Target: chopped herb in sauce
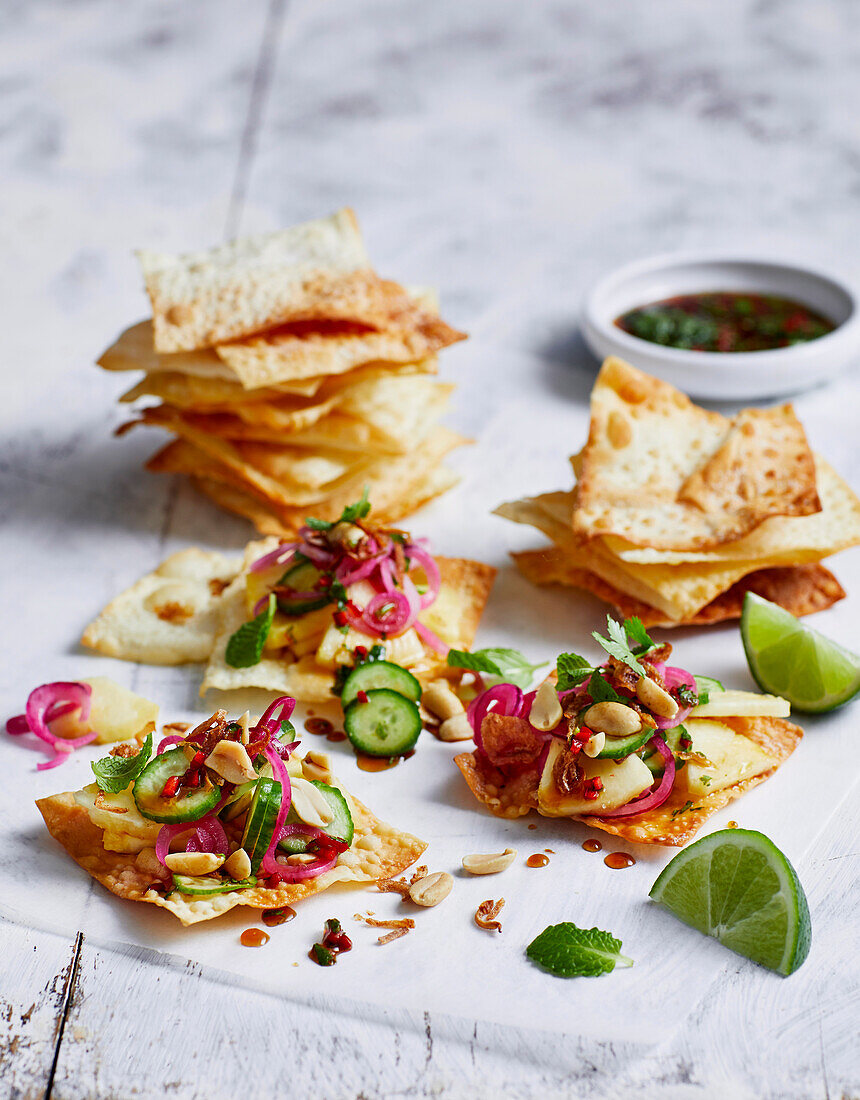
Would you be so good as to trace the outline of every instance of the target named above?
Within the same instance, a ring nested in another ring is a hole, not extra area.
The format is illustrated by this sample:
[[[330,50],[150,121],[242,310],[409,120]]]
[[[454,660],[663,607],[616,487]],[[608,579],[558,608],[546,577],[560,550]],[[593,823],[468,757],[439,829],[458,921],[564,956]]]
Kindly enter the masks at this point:
[[[835,326],[830,320],[799,302],[779,296],[733,292],[713,292],[678,296],[644,305],[619,316],[614,323],[626,332],[646,341],[674,348],[715,352],[748,352],[786,347],[815,340],[832,331]]]

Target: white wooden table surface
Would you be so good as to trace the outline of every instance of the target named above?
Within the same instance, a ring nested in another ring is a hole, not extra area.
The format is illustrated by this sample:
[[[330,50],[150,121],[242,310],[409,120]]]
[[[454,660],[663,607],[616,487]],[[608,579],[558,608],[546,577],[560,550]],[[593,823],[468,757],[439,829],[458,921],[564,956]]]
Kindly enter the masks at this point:
[[[584,0],[436,0],[432,5],[384,0],[126,0],[9,0],[0,6],[1,299],[4,306],[0,543],[6,635],[0,681],[4,717],[41,681],[104,670],[75,647],[80,627],[119,587],[183,544],[241,546],[248,529],[197,500],[185,486],[139,474],[154,437],[110,439],[123,383],[89,366],[115,332],[147,312],[131,250],[138,246],[185,249],[315,216],[347,203],[358,209],[378,269],[403,281],[440,286],[448,318],[474,336],[447,356],[446,372],[462,383],[452,423],[480,440],[462,460],[464,530],[442,550],[486,554],[480,517],[503,497],[564,484],[567,454],[578,446],[593,368],[576,334],[576,310],[593,277],[620,261],[664,248],[710,244],[787,248],[858,273],[860,137],[857,115],[860,12],[851,0],[595,3]],[[583,1038],[582,1005],[547,1026],[497,1024],[470,999],[451,1013],[338,1001],[308,1005],[230,973],[141,946],[90,941],[47,905],[43,921],[11,917],[11,881],[26,873],[28,831],[6,830],[0,850],[0,1006],[0,1097],[262,1097],[585,1096],[828,1098],[860,1096],[860,901],[856,765],[846,752],[838,806],[829,821],[804,813],[803,800],[784,808],[806,832],[797,866],[814,914],[814,950],[803,970],[783,982],[725,952],[703,977],[695,953],[677,959],[694,993],[683,1013],[666,1012],[659,983],[631,1007],[660,1039]],[[857,374],[797,402],[814,441],[857,486]],[[534,649],[547,629],[547,656],[564,630],[546,626],[555,599],[535,596],[508,575],[487,627],[495,630],[507,597],[537,601],[516,625]],[[118,679],[165,693],[173,707],[199,711],[193,676],[116,666]],[[827,620],[856,645],[860,592]],[[546,411],[530,414],[511,395],[526,379]],[[551,421],[558,405],[571,410],[569,439],[558,422],[540,439],[541,416]],[[836,572],[858,579],[856,551]],[[0,753],[7,784],[18,763]]]

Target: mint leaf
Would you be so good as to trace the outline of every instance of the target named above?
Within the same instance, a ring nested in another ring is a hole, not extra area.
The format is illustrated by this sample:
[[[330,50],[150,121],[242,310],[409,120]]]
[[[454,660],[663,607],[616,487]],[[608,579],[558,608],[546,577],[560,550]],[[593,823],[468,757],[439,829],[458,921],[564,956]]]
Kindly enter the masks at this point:
[[[121,792],[140,775],[150,758],[152,751],[152,734],[150,731],[138,753],[132,757],[108,756],[90,764],[98,786],[103,793],[116,794]]]
[[[359,501],[345,507],[338,522],[355,522],[356,520],[365,518],[369,513],[371,509],[368,493],[368,486],[365,485],[362,496]]]
[[[626,703],[626,700],[615,691],[611,685],[599,671],[594,671],[589,679],[587,689],[588,693],[591,698],[593,703],[605,702],[609,701],[614,702]]]
[[[328,531],[334,526],[334,522],[317,519],[313,517],[305,517],[305,525],[311,529],[317,531]]]
[[[641,621],[638,617],[633,617],[624,620],[624,628],[628,637],[633,639],[637,646],[637,653],[640,654],[654,647],[655,643],[648,635]]]
[[[500,678],[501,681],[513,684],[524,690],[529,687],[537,670],[545,666],[547,662],[531,664],[520,651],[511,648],[499,647],[491,647],[471,652],[450,649],[447,659],[448,666],[462,668]]]
[[[531,960],[555,975],[564,977],[587,976],[598,976],[612,971],[616,965],[628,967],[633,965],[633,960],[620,954],[621,941],[610,934],[595,927],[584,931],[569,921],[548,927],[527,946],[526,953]]]
[[[631,650],[627,638],[627,634],[624,626],[613,620],[611,616],[607,616],[607,628],[610,638],[605,638],[596,632],[591,633],[594,638],[609,655],[621,661],[642,677],[646,675],[645,670]]]
[[[594,671],[594,667],[590,664],[588,660],[574,653],[564,653],[559,655],[557,662],[557,674],[558,680],[557,687],[559,691],[567,691],[584,681]]]
[[[228,665],[235,668],[251,667],[260,661],[265,643],[271,629],[276,607],[276,599],[273,592],[269,597],[268,605],[252,620],[241,625],[233,634],[228,641],[225,653],[225,659]]]

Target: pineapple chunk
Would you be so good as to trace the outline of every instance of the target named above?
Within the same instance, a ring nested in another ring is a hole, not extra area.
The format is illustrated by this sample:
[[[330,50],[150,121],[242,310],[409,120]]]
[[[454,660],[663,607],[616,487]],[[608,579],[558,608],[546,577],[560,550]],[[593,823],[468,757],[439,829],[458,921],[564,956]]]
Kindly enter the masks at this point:
[[[74,793],[75,801],[84,808],[94,825],[112,835],[115,843],[119,834],[129,841],[141,841],[140,848],[110,848],[115,851],[136,851],[143,847],[154,845],[161,827],[160,824],[144,818],[139,812],[133,798],[131,788],[117,794],[104,794],[100,800],[101,807],[94,805],[99,788],[95,782]],[[103,807],[114,807],[113,811]]]
[[[787,718],[790,714],[790,703],[779,696],[732,690],[720,692],[716,691],[710,693],[708,702],[694,708],[690,713],[690,718],[721,717],[768,717]]]
[[[693,743],[693,751],[701,754],[708,759],[708,765],[702,765],[689,761],[686,766],[677,773],[677,784],[686,786],[692,796],[697,798],[732,785],[741,780],[755,776],[775,766],[777,762],[769,756],[756,744],[748,738],[715,721],[690,719],[684,724]]]
[[[633,754],[619,762],[609,759],[590,759],[583,756],[578,759],[585,778],[589,779],[600,776],[604,786],[596,799],[588,800],[572,795],[563,795],[558,791],[553,776],[555,762],[566,748],[560,741],[554,741],[550,748],[544,768],[538,792],[539,811],[546,816],[568,816],[578,814],[595,814],[622,806],[651,787],[655,779],[641,758]]]
[[[285,570],[283,565],[257,572],[247,572],[246,577],[246,591],[245,595],[247,608],[250,615],[254,614],[254,609],[259,601],[270,593],[272,588],[282,576]]]
[[[51,722],[52,732],[61,737],[70,738],[81,736],[92,730],[97,731],[96,743],[102,744],[131,739],[139,733],[154,730],[159,711],[158,705],[105,677],[94,677],[78,681],[89,685],[92,689],[90,713],[86,722],[80,723],[77,710]]]

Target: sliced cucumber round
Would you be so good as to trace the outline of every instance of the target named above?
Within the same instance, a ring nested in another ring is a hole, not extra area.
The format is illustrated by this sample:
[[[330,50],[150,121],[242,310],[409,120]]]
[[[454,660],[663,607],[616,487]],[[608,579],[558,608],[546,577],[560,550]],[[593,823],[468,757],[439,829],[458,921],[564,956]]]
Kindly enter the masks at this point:
[[[250,879],[239,881],[226,881],[220,878],[205,876],[193,876],[174,873],[173,878],[175,888],[182,894],[202,897],[231,892],[235,890],[247,889],[256,885],[256,879]]]
[[[356,699],[344,709],[344,729],[354,747],[366,755],[388,757],[404,754],[414,747],[421,731],[422,723],[417,704],[396,691],[386,688],[378,688],[366,692],[366,703]]]
[[[603,750],[596,755],[595,759],[621,759],[642,748],[653,736],[654,730],[647,728],[635,734],[622,738],[613,738],[607,737]]]
[[[421,685],[414,675],[404,668],[392,662],[383,661],[369,661],[356,667],[345,680],[341,695],[342,706],[346,708],[357,696],[359,692],[385,688],[397,692],[417,704],[422,692]]]
[[[335,787],[313,780],[312,783],[325,797],[333,814],[333,820],[322,830],[332,838],[350,846],[354,836],[354,822],[346,798],[340,790]],[[301,854],[307,850],[309,840],[301,835],[293,835],[282,839],[277,846],[289,854]],[[286,823],[291,824],[302,821],[291,807]]]
[[[249,856],[253,874],[258,871],[263,858],[271,843],[276,821],[282,798],[282,784],[275,780],[261,777],[256,783],[254,794],[248,811],[241,846]]]
[[[133,796],[139,812],[148,819],[161,823],[173,823],[197,820],[212,810],[219,801],[220,791],[206,777],[205,772],[201,772],[201,783],[200,787],[181,789],[173,798],[162,798],[161,793],[167,780],[175,776],[182,776],[188,770],[189,764],[185,752],[178,746],[154,757],[146,766],[134,783]]]
[[[726,691],[723,685],[719,680],[706,676],[696,675],[694,678],[696,686],[696,690],[699,695],[715,693]]]
[[[677,755],[681,750],[680,739],[688,734],[683,724],[670,729],[662,731],[650,731],[652,735],[659,732],[666,742],[673,755]],[[643,761],[654,775],[661,775],[665,769],[662,756],[652,747],[643,756]],[[676,767],[682,767],[684,762],[676,762]]]
[[[289,567],[277,582],[277,586],[286,586],[296,592],[313,592],[322,575],[321,571],[312,562],[304,561]],[[302,615],[310,611],[319,609],[332,602],[331,597],[326,589],[319,589],[319,595],[311,598],[296,599],[276,592],[277,606],[285,614],[293,617]]]

